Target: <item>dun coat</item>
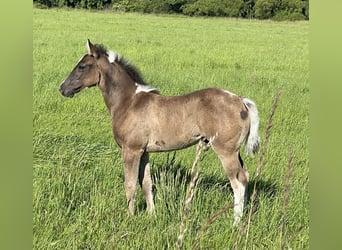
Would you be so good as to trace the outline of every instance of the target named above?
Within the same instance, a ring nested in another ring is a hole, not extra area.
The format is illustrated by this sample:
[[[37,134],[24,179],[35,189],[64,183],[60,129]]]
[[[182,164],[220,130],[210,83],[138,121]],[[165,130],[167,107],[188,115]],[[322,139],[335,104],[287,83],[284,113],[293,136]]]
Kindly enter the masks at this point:
[[[106,49],[101,45],[93,45],[88,39],[87,44],[88,53],[82,57],[65,81],[60,85],[60,91],[64,97],[72,97],[83,89],[97,85],[101,91],[106,105],[111,115],[113,134],[117,144],[121,147],[124,164],[124,184],[129,214],[134,214],[134,200],[138,180],[147,202],[147,211],[154,213],[154,205],[150,172],[149,153],[182,149],[196,144],[201,140],[207,143],[211,141],[211,147],[218,156],[229,179],[234,193],[234,225],[238,224],[243,213],[243,208],[246,201],[246,189],[248,182],[248,172],[242,161],[239,150],[245,140],[247,154],[253,154],[257,150],[259,143],[258,127],[259,123],[258,111],[254,102],[250,100],[221,89],[215,88],[202,89],[182,96],[161,96],[156,89],[146,85],[139,72],[135,67],[117,54]]]

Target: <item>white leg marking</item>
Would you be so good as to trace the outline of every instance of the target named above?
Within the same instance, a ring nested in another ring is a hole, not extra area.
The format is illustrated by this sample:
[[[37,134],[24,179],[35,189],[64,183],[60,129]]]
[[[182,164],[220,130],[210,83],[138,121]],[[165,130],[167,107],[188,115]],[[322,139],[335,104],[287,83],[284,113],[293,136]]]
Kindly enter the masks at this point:
[[[155,207],[154,204],[152,190],[152,183],[150,171],[150,164],[149,161],[146,165],[145,170],[145,175],[144,177],[145,179],[143,183],[143,187],[145,194],[146,201],[147,205],[147,209],[148,213],[153,214],[154,214]]]
[[[237,180],[236,181],[237,187],[233,188],[234,194],[234,222],[233,226],[237,226],[239,223],[241,219],[243,213],[245,194],[245,186]]]

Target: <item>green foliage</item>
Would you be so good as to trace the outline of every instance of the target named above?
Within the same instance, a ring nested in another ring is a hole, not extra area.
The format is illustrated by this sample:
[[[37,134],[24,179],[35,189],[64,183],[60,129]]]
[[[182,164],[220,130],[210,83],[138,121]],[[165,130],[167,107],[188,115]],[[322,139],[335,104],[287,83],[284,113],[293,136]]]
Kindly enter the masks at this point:
[[[279,11],[275,14],[274,19],[277,19],[278,15],[282,14],[282,18],[278,19],[280,20],[292,20],[290,21],[299,20],[303,20],[307,18],[305,11],[306,6],[308,6],[308,2],[300,0],[283,0],[281,4],[280,11]]]
[[[198,1],[191,3],[186,4],[182,7],[183,13],[187,15],[204,16],[218,16],[237,17],[241,16],[241,11],[243,8],[244,4],[242,0],[198,0]]]
[[[169,4],[165,1],[144,0],[133,0],[131,1],[130,2],[130,10],[133,11],[141,12],[146,13],[168,13],[169,9]]]
[[[243,0],[243,7],[240,12],[242,17],[247,18],[254,18],[254,10],[255,0]]]
[[[112,0],[33,0],[33,1],[37,6],[58,7],[69,7],[73,8],[78,7],[76,8],[95,9],[102,9],[105,7],[111,6],[112,4]]]
[[[63,7],[93,9],[99,9],[110,8],[117,11],[132,12],[155,13],[176,13],[194,16],[218,16],[233,17],[252,18],[267,19],[271,18],[275,20],[298,20],[309,19],[309,0],[33,0],[36,7]]]
[[[269,19],[271,18],[275,20],[303,20],[308,18],[306,11],[306,7],[308,7],[308,1],[296,0],[257,0],[254,7],[255,11],[255,17],[262,19]]]
[[[126,11],[131,11],[147,13],[181,13],[181,7],[188,1],[184,0],[156,0],[158,1],[152,0],[121,0],[123,1],[118,1],[118,3],[114,4],[114,8],[119,5],[124,6]]]
[[[168,0],[170,12],[175,13],[183,13],[182,10],[183,6],[190,1],[188,0]]]
[[[280,1],[278,0],[256,0],[255,6],[255,15],[257,18],[264,19],[268,19],[274,16],[274,15],[279,7],[280,3]]]
[[[129,11],[129,0],[112,0],[112,9],[115,11],[125,12]]]
[[[309,20],[309,0],[303,0],[303,5],[302,14],[304,15],[306,20]]]

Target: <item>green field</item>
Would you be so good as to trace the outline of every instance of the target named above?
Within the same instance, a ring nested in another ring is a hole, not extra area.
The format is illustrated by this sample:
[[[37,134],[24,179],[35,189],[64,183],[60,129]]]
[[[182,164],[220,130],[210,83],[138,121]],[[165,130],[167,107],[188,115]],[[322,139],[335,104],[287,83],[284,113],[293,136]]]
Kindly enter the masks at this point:
[[[252,216],[248,230],[239,234],[239,230],[232,227],[233,211],[229,210],[218,217],[205,231],[200,239],[200,249],[232,249],[234,244],[238,244],[238,249],[280,249],[283,242],[286,249],[309,249],[309,165],[308,160],[309,80],[308,22],[279,22],[243,20],[219,18],[192,18],[181,16],[165,16],[65,10],[43,10],[33,9],[33,233],[33,249],[175,249],[189,181],[189,174],[195,153],[195,147],[173,153],[151,154],[152,172],[155,189],[156,217],[146,215],[144,198],[139,188],[136,203],[136,216],[130,218],[127,214],[123,182],[123,166],[120,156],[120,150],[113,141],[109,114],[104,104],[99,89],[92,88],[78,94],[72,99],[63,98],[58,90],[60,84],[67,76],[80,57],[86,53],[85,43],[88,37],[94,43],[103,43],[109,49],[119,52],[139,68],[148,84],[157,88],[165,95],[178,95],[206,87],[219,87],[254,100],[258,107],[260,118],[260,135],[263,139],[275,94],[281,86],[283,90],[274,118],[269,141],[265,152],[261,175],[257,183],[256,211]],[[227,179],[219,161],[211,150],[203,155],[197,167],[200,173],[186,226],[183,244],[183,249],[192,249],[198,231],[217,210],[233,202],[233,196]],[[293,151],[292,170],[288,204],[283,208],[290,147]],[[242,154],[250,173],[250,193],[254,183],[258,157],[251,158]]]

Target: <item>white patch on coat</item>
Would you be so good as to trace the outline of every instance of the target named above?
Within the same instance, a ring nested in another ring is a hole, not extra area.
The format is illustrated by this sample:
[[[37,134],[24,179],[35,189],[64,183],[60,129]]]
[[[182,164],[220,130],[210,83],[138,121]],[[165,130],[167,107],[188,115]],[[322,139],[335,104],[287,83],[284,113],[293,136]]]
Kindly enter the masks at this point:
[[[143,85],[136,83],[134,84],[138,87],[137,88],[135,93],[137,94],[141,92],[146,92],[146,93],[154,91],[158,90],[157,89],[153,87],[147,85]]]
[[[110,63],[113,63],[121,56],[115,52],[108,50],[107,53],[108,55],[108,59]]]
[[[231,95],[235,96],[237,95],[227,90],[222,90],[225,92]]]

